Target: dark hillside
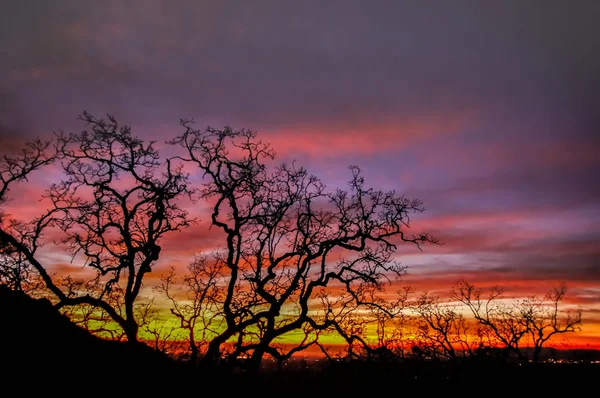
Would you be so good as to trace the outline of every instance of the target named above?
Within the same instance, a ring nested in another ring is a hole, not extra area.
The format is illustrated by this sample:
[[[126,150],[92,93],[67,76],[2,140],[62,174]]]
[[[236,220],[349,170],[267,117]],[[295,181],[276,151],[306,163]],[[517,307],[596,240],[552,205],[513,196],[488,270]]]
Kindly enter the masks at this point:
[[[59,378],[68,384],[77,380],[115,380],[120,375],[161,375],[166,376],[169,372],[178,370],[178,366],[167,357],[142,344],[135,345],[99,339],[73,323],[65,316],[61,314],[45,299],[34,299],[21,292],[11,290],[5,286],[0,286],[0,320],[3,324],[0,328],[0,364],[3,370],[2,375],[5,380],[14,377],[35,380],[39,378]]]

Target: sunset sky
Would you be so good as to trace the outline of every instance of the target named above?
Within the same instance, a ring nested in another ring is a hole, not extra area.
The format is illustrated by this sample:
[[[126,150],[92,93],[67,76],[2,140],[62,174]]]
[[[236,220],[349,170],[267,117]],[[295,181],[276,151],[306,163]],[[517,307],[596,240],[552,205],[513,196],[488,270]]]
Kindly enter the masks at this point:
[[[445,244],[425,247],[422,253],[412,247],[401,248],[399,258],[410,269],[404,283],[444,296],[461,276],[481,287],[498,285],[514,296],[539,294],[566,281],[568,304],[583,306],[583,332],[569,338],[577,345],[600,348],[600,70],[600,1],[460,1],[356,1],[352,0],[304,1],[109,1],[23,0],[3,3],[0,21],[0,150],[5,153],[18,149],[28,137],[47,136],[56,130],[79,131],[84,126],[76,118],[84,109],[99,117],[109,112],[143,138],[164,141],[181,133],[179,118],[194,118],[199,126],[249,128],[274,145],[280,161],[297,160],[333,188],[343,186],[350,176],[347,165],[360,165],[370,186],[397,191],[422,200],[427,210],[414,218],[414,231],[429,230]],[[166,270],[169,264],[185,264],[196,249],[215,245],[205,222],[185,234],[166,243],[157,270]],[[35,184],[47,183],[42,176],[13,192],[12,215],[25,219],[36,214]]]

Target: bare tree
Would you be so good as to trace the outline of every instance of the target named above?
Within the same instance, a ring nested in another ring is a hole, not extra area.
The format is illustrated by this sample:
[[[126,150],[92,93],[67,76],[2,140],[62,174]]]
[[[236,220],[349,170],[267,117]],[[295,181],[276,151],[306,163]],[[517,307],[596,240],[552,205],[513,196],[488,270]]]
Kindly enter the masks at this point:
[[[480,323],[489,333],[488,336],[493,338],[493,345],[499,344],[502,348],[504,358],[508,359],[511,353],[515,355],[520,362],[526,360],[526,356],[521,346],[522,341],[529,331],[529,326],[521,317],[520,311],[517,305],[513,302],[507,302],[504,297],[502,289],[494,287],[487,298],[482,298],[483,290],[478,288],[464,280],[460,280],[453,289],[452,296],[455,299],[465,304],[471,311],[476,321]]]
[[[566,288],[564,284],[559,288],[552,289],[542,298],[531,296],[521,300],[511,300],[509,304],[505,301],[502,290],[494,287],[487,301],[481,299],[482,290],[477,288],[465,281],[460,281],[454,291],[454,297],[467,305],[471,310],[476,319],[485,329],[482,334],[492,338],[503,346],[505,353],[515,353],[520,361],[527,359],[526,352],[520,343],[529,341],[533,347],[532,362],[538,362],[544,345],[554,336],[558,334],[571,333],[579,331],[582,323],[581,316],[581,309],[575,310],[561,310],[560,305],[565,296]]]
[[[410,294],[414,292],[413,288],[409,286],[405,286],[397,291],[395,300],[386,301],[387,305],[385,310],[381,310],[375,307],[372,311],[376,322],[376,336],[377,340],[374,345],[377,356],[381,357],[383,356],[389,359],[396,359],[403,358],[408,339],[408,330],[411,317],[407,312],[411,307]]]
[[[474,336],[470,336],[470,328],[468,323],[464,316],[455,310],[455,308],[446,303],[441,303],[439,297],[433,296],[426,292],[418,297],[415,303],[415,310],[418,315],[418,331],[417,338],[422,348],[427,348],[432,358],[441,355],[454,361],[472,354],[477,345]]]
[[[174,326],[161,308],[157,307],[155,301],[157,297],[151,296],[138,300],[136,307],[136,316],[140,329],[141,339],[155,350],[173,358],[180,358],[182,351],[182,346],[181,342],[185,341],[185,337],[178,328]]]
[[[535,362],[539,362],[543,346],[554,336],[560,334],[576,332],[580,330],[582,322],[582,314],[581,309],[575,310],[564,310],[560,309],[560,305],[564,298],[566,291],[566,285],[560,287],[551,289],[542,299],[535,296],[528,297],[519,304],[519,308],[523,323],[527,326],[529,335],[534,349],[532,359]]]
[[[152,142],[146,143],[132,135],[129,126],[120,126],[111,115],[106,119],[97,119],[86,112],[79,117],[90,130],[72,134],[58,133],[56,139],[57,153],[64,179],[47,190],[44,196],[50,209],[23,228],[16,229],[14,224],[0,230],[2,245],[23,256],[41,277],[45,285],[57,299],[57,307],[88,305],[103,311],[123,329],[128,341],[136,342],[139,325],[135,317],[135,303],[142,287],[144,278],[158,259],[161,250],[160,241],[165,235],[178,230],[193,222],[178,204],[178,199],[190,192],[187,176],[180,165],[175,165],[170,158],[162,161]],[[42,243],[43,232],[48,230],[61,231],[62,237],[54,242],[58,246],[66,246],[74,261],[81,260],[93,273],[94,287],[101,287],[90,293],[66,289],[54,280],[37,255],[37,250]],[[45,144],[35,144],[30,150],[34,155],[23,156],[15,163],[8,162],[4,165],[2,196],[6,191],[9,183],[23,179],[29,171],[46,163],[51,159],[44,155]],[[119,300],[108,299],[116,294],[122,295]]]
[[[264,355],[271,352],[272,343],[285,334],[302,329],[306,323],[315,331],[332,330],[343,333],[339,318],[329,316],[320,318],[314,315],[310,303],[324,289],[336,282],[357,309],[381,307],[380,303],[365,292],[378,291],[395,275],[402,274],[403,268],[392,259],[399,242],[419,244],[437,241],[426,234],[408,235],[405,230],[409,227],[410,213],[423,211],[422,202],[408,199],[395,193],[366,188],[358,167],[352,167],[348,191],[340,190],[329,192],[319,179],[293,164],[268,168],[267,164],[275,155],[270,145],[258,140],[255,132],[245,130],[235,131],[230,128],[196,130],[191,121],[183,120],[184,133],[171,142],[183,147],[187,153],[181,158],[196,165],[204,174],[204,183],[199,195],[212,203],[211,224],[225,232],[226,242],[224,261],[227,273],[227,286],[223,303],[224,329],[209,343],[203,362],[207,365],[214,365],[220,360],[223,345],[229,341],[236,341],[235,355],[249,356],[247,363],[249,371],[257,371]]]
[[[173,287],[179,283],[174,267],[167,275],[161,277],[161,284],[157,289],[165,294],[172,305],[171,312],[178,320],[179,326],[187,335],[190,353],[189,362],[196,365],[202,348],[212,337],[217,335],[222,322],[222,304],[224,299],[226,284],[222,281],[224,264],[218,253],[211,257],[203,253],[197,254],[189,265],[187,271],[182,277],[182,284],[179,288]],[[185,297],[177,297],[177,293],[183,290]]]
[[[390,299],[379,294],[382,290],[382,286],[367,284],[361,287],[357,286],[353,294],[343,290],[339,293],[334,293],[324,290],[319,294],[322,310],[319,317],[320,323],[325,323],[329,320],[333,322],[332,330],[346,341],[346,350],[345,359],[357,359],[381,361],[395,360],[403,356],[407,318],[405,311],[409,308],[409,294],[414,290],[407,286],[397,292],[395,299]],[[363,305],[359,303],[371,303],[374,305]]]

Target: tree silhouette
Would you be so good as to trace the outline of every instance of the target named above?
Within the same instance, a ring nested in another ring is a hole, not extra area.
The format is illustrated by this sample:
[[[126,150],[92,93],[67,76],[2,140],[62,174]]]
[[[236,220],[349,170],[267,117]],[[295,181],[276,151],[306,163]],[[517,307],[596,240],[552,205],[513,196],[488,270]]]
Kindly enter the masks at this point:
[[[528,332],[528,325],[524,324],[520,318],[518,310],[514,305],[503,300],[503,290],[498,287],[494,287],[487,298],[482,297],[484,291],[478,288],[464,280],[460,280],[453,289],[452,297],[466,305],[472,313],[476,321],[482,325],[493,339],[493,344],[501,344],[504,358],[508,358],[512,352],[520,361],[524,361],[526,356],[522,349],[521,344],[523,339]]]
[[[177,231],[193,222],[176,201],[190,192],[187,176],[180,165],[174,165],[171,159],[162,160],[152,142],[146,143],[132,135],[129,126],[120,126],[113,116],[108,115],[108,119],[98,119],[85,112],[79,117],[90,130],[71,134],[57,133],[56,138],[56,153],[49,157],[42,154],[47,145],[33,144],[33,155],[24,155],[16,162],[4,164],[2,195],[9,183],[23,179],[27,172],[56,159],[60,159],[60,169],[63,175],[62,181],[52,184],[44,194],[49,210],[28,224],[14,224],[0,230],[0,236],[3,246],[9,246],[11,251],[20,255],[34,268],[57,301],[56,307],[87,305],[105,312],[108,317],[119,325],[130,342],[136,342],[139,325],[135,316],[135,304],[145,276],[159,257],[161,248],[160,241],[166,234]],[[94,271],[89,283],[75,282],[71,279],[54,280],[35,253],[42,243],[43,233],[50,230],[61,235],[54,243],[66,248],[74,260],[81,259],[89,269]]]
[[[482,299],[483,290],[478,288],[462,279],[455,287],[453,291],[453,297],[467,305],[476,319],[493,339],[491,344],[498,343],[502,346],[506,358],[511,353],[516,354],[518,360],[524,361],[528,358],[522,343],[530,342],[533,346],[532,361],[538,362],[544,345],[552,337],[558,334],[571,333],[580,330],[581,322],[581,309],[574,311],[566,311],[559,308],[567,289],[563,285],[559,288],[552,289],[542,298],[531,296],[523,300],[511,300],[507,302],[500,288],[494,287],[487,299]]]
[[[528,333],[534,348],[532,359],[535,362],[539,362],[543,346],[547,343],[549,339],[558,334],[571,333],[579,331],[582,323],[582,312],[580,308],[576,310],[561,310],[560,305],[564,298],[566,291],[566,287],[564,284],[560,287],[551,289],[543,298],[532,296],[520,302],[519,307],[521,316],[523,321],[528,327]]]
[[[250,371],[257,371],[265,354],[270,354],[274,343],[285,334],[301,329],[307,324],[315,331],[335,331],[350,339],[358,337],[346,335],[339,316],[329,307],[321,317],[313,312],[310,302],[327,288],[334,286],[344,293],[349,302],[340,304],[357,310],[361,308],[383,308],[376,295],[393,274],[400,275],[404,269],[392,259],[399,242],[419,244],[437,241],[426,234],[409,235],[404,231],[409,225],[410,213],[423,211],[422,202],[408,199],[395,193],[366,188],[359,167],[352,167],[348,191],[338,189],[329,193],[321,181],[301,167],[284,164],[271,168],[266,164],[276,156],[270,145],[258,140],[255,132],[245,130],[235,131],[228,127],[220,130],[209,127],[203,130],[194,129],[192,120],[181,120],[186,131],[170,143],[184,147],[186,154],[181,159],[196,165],[205,176],[199,196],[212,204],[211,224],[224,232],[226,243],[223,259],[227,273],[227,286],[222,308],[225,327],[209,344],[203,359],[203,364],[212,366],[219,362],[223,345],[229,341],[236,341],[235,355],[248,358],[246,365]]]
[[[410,294],[414,292],[413,288],[409,286],[405,286],[397,292],[395,300],[388,302],[388,309],[384,311],[377,309],[373,312],[374,318],[377,324],[376,331],[377,341],[375,346],[378,353],[397,358],[403,358],[408,341],[409,327],[412,317],[408,312],[412,307],[412,303],[410,300]]]
[[[442,356],[454,361],[472,354],[473,350],[478,344],[473,340],[477,337],[470,335],[471,330],[465,317],[449,304],[441,303],[439,297],[433,296],[426,291],[417,298],[415,305],[415,310],[418,315],[417,322],[417,339],[420,347],[427,350],[429,355],[433,357]]]
[[[198,253],[188,266],[187,271],[182,277],[182,286],[179,290],[173,286],[180,282],[173,267],[169,273],[161,277],[161,284],[157,289],[164,293],[172,305],[170,312],[179,320],[179,327],[186,332],[189,345],[190,354],[189,361],[192,365],[196,365],[202,348],[213,336],[218,335],[218,330],[222,321],[222,306],[226,284],[222,281],[224,264],[216,254],[217,261],[212,261],[206,254]],[[182,289],[185,293],[185,297],[181,299],[176,298],[177,291]]]

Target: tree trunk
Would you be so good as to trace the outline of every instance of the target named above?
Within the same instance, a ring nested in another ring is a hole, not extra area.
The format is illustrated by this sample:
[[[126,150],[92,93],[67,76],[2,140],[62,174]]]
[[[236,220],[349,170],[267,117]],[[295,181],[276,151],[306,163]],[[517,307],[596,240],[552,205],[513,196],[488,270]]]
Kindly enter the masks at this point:
[[[198,361],[199,351],[197,346],[193,340],[191,341],[190,342],[190,348],[191,352],[189,360],[189,364],[192,366],[196,366]]]
[[[265,343],[264,341],[261,341],[258,346],[254,349],[253,353],[248,362],[246,367],[248,374],[255,376],[260,370],[263,358],[269,343]]]
[[[221,354],[221,346],[225,339],[222,338],[222,335],[213,339],[209,344],[206,353],[200,362],[201,367],[208,369],[215,369],[219,362]]]
[[[534,349],[533,357],[533,361],[534,363],[538,363],[540,358],[542,347],[541,345],[536,345]]]
[[[127,339],[127,341],[133,344],[137,344],[138,342],[138,326],[135,320],[128,319],[126,322],[126,326],[124,329]]]

